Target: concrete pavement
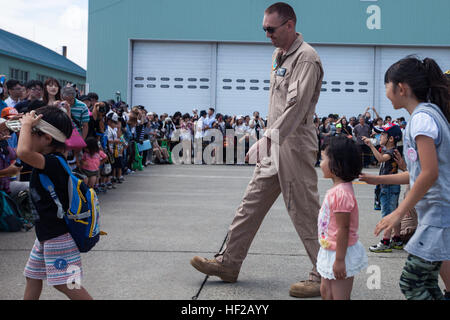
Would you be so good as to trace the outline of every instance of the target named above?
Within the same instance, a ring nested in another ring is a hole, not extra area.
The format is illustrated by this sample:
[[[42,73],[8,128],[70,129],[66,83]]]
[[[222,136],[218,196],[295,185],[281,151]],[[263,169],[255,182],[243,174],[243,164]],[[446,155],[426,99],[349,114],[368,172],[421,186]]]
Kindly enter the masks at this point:
[[[82,255],[84,277],[82,283],[95,299],[146,300],[188,300],[197,293],[205,277],[188,264],[194,254],[211,258],[219,249],[253,172],[253,166],[172,166],[151,166],[142,171],[126,177],[126,181],[116,189],[100,196],[102,230],[108,232],[91,252]],[[290,285],[294,282],[306,279],[312,266],[290,220],[281,197],[269,212],[250,249],[249,255],[243,265],[238,283],[226,284],[213,277],[209,278],[199,296],[199,300],[263,300],[295,299],[288,295]],[[390,299],[404,299],[397,284],[407,255],[403,250],[388,254],[375,254],[368,252],[371,273],[362,272],[355,279],[352,298],[367,300]],[[25,286],[25,280],[22,273],[35,239],[34,229],[27,233],[0,233],[0,299],[22,299]],[[374,186],[357,183],[354,185],[360,211],[360,240],[366,248],[380,240],[373,235],[374,228],[381,216],[379,211],[373,211]],[[66,299],[63,295],[45,285],[41,299]],[[332,182],[324,179],[318,168],[321,201]],[[378,278],[380,289],[368,288],[368,282],[377,285]],[[377,170],[366,170],[376,174]]]

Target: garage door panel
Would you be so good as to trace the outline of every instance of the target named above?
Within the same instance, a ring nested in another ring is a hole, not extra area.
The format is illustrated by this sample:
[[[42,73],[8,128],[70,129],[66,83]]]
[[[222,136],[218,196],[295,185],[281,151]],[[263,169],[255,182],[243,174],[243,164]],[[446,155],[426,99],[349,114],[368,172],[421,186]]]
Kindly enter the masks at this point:
[[[132,104],[141,104],[158,113],[166,112],[172,114],[176,111],[191,113],[193,108],[204,109],[212,105],[220,113],[231,115],[250,115],[255,111],[260,111],[261,116],[266,116],[268,111],[270,75],[274,48],[269,44],[203,43],[138,41],[133,43]],[[369,106],[375,106],[381,116],[390,115],[395,118],[401,116],[410,117],[405,110],[393,110],[391,103],[385,96],[384,83],[384,73],[392,64],[408,55],[416,54],[422,58],[427,57],[434,58],[444,71],[450,67],[450,48],[394,47],[380,47],[313,45],[320,57],[324,68],[324,76],[321,93],[316,110],[317,114],[322,117],[332,113],[349,116],[358,116]]]
[[[271,60],[274,49],[271,45],[259,44],[218,44],[217,72],[217,110],[221,113],[231,115],[251,115],[255,111],[259,111],[262,117],[267,115],[268,110],[271,64]]]
[[[373,91],[374,57],[374,49],[371,47],[353,47],[331,46],[322,46],[318,45],[314,47],[318,53],[321,59],[324,71],[324,76],[321,94],[316,109],[316,113],[321,117],[331,114],[336,114],[350,116],[356,116],[364,111],[367,107],[373,105],[374,89]]]
[[[181,43],[141,42],[134,42],[133,54],[132,104],[136,105],[140,104],[159,114],[165,112],[172,114],[176,111],[191,112],[193,108],[208,107],[211,103],[212,70],[213,44]]]

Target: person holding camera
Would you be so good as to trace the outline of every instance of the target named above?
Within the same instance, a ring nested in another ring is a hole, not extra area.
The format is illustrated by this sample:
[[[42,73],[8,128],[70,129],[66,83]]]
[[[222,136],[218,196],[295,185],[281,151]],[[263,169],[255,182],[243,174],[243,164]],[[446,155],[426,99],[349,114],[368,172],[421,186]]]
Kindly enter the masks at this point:
[[[87,106],[76,98],[77,94],[76,90],[72,87],[64,87],[61,91],[61,97],[64,101],[68,103],[70,107],[70,112],[72,120],[75,124],[81,136],[86,139],[88,133],[89,127],[90,116],[89,115],[89,110]]]
[[[259,112],[257,111],[256,110],[253,114],[253,118],[250,120],[249,125],[249,126],[251,130],[251,135],[258,140],[263,137],[263,130],[265,129],[265,125],[264,122],[260,116]]]
[[[198,109],[195,108],[191,111],[193,112],[192,121],[195,123],[199,118]]]
[[[369,147],[365,144],[362,138],[363,137],[370,137],[371,133],[371,127],[366,123],[366,119],[364,115],[359,116],[359,124],[356,125],[353,130],[357,145],[359,145],[361,149],[362,153],[364,168],[368,168],[370,163],[370,159],[372,154]]]
[[[164,133],[164,138],[168,140],[171,140],[172,136],[176,129],[176,128],[171,118],[169,117],[167,117],[164,122],[163,128],[160,131]]]
[[[87,138],[91,137],[98,138],[98,136],[103,135],[105,132],[105,124],[104,120],[105,116],[109,111],[109,105],[104,102],[97,102],[92,109],[92,113],[89,120],[88,127],[88,131]]]

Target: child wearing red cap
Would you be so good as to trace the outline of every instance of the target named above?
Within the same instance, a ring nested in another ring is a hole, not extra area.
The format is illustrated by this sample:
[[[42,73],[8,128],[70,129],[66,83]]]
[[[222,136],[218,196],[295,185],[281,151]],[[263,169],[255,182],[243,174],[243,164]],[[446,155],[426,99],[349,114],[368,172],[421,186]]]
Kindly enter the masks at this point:
[[[18,116],[19,114],[17,110],[13,107],[5,107],[1,112],[1,118],[7,119],[7,120],[15,116]]]

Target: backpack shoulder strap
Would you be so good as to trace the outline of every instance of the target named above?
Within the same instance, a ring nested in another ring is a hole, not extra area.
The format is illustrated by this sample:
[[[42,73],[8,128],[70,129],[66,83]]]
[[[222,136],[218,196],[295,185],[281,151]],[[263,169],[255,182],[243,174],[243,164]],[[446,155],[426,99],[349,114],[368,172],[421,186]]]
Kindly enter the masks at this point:
[[[61,219],[63,219],[65,214],[63,207],[56,193],[54,184],[53,183],[47,175],[43,174],[39,174],[39,176],[42,186],[47,190],[57,206],[58,210],[57,213],[57,217]],[[70,177],[72,174],[72,172],[70,168],[64,159],[59,156],[56,156],[59,161],[69,175]]]
[[[72,171],[70,167],[69,167],[67,163],[62,157],[58,156],[56,156],[59,161],[69,175],[72,175]]]
[[[54,185],[47,175],[43,174],[39,174],[40,181],[43,187],[47,190],[57,206],[58,210],[57,213],[57,217],[61,219],[65,218],[64,217],[64,211],[61,203],[56,193]]]

